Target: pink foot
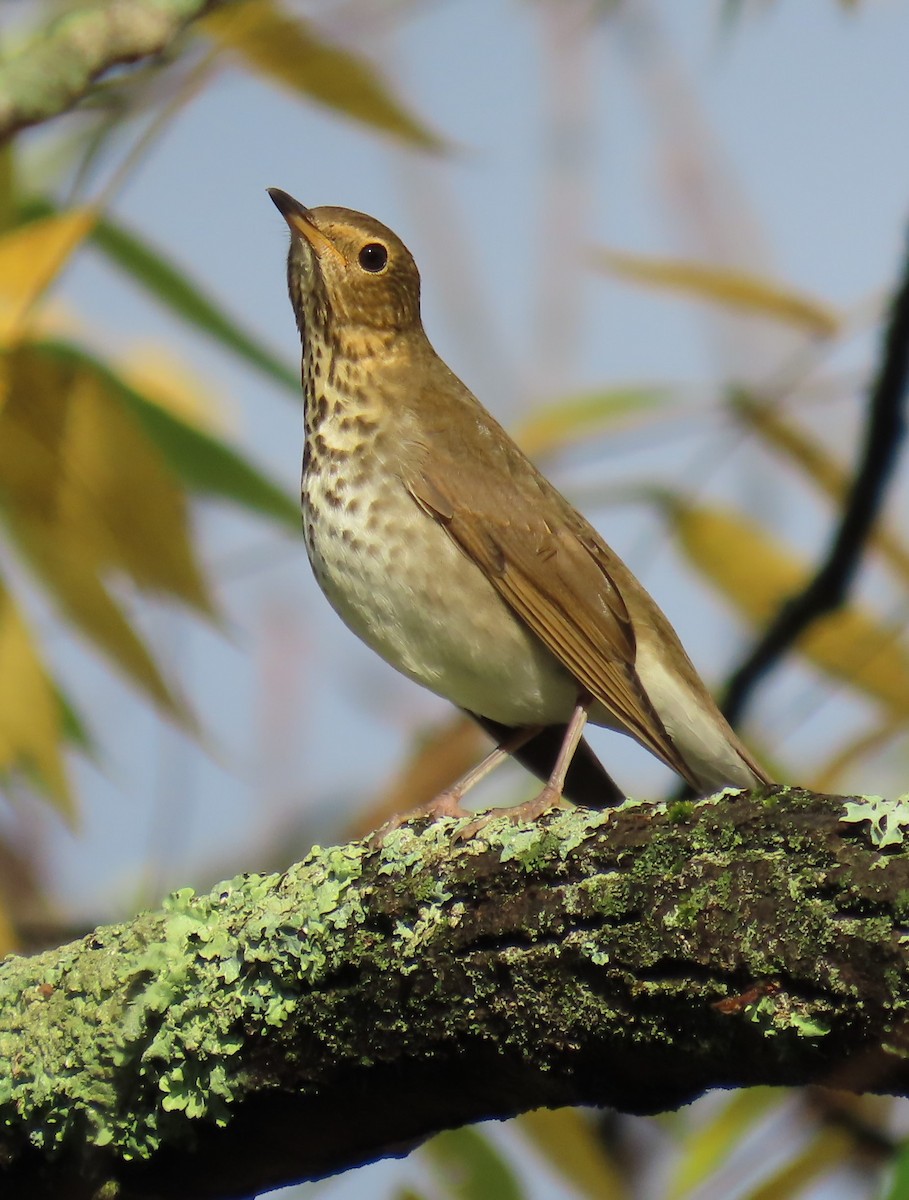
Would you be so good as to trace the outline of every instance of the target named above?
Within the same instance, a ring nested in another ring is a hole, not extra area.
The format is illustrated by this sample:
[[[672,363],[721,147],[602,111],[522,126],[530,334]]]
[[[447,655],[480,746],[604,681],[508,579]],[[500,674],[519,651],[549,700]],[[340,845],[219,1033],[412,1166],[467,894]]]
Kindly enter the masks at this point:
[[[380,849],[388,835],[405,823],[413,819],[427,817],[433,820],[446,817],[463,818],[472,815],[460,804],[460,795],[455,791],[447,790],[442,792],[432,800],[409,811],[392,817],[370,836],[369,844],[376,849]]]

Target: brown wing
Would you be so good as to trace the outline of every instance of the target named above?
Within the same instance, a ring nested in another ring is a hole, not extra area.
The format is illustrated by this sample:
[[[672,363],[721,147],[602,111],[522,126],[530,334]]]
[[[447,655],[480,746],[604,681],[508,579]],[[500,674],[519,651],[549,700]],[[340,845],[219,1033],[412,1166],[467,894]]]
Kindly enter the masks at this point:
[[[690,773],[649,701],[635,671],[635,637],[627,608],[607,569],[613,554],[593,530],[517,451],[498,467],[515,468],[483,473],[481,482],[470,465],[441,461],[436,448],[405,483],[413,498],[445,528],[459,548],[480,567],[503,598],[583,687],[659,758],[692,783]]]

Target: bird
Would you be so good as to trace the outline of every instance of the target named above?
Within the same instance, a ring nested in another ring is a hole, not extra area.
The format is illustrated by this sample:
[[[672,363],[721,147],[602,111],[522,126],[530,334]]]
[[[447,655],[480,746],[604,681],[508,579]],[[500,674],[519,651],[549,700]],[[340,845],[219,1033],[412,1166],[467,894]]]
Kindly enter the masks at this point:
[[[536,798],[505,810],[513,821],[535,820],[566,798],[600,808],[621,803],[626,797],[583,739],[586,722],[628,734],[674,771],[699,795],[725,787],[751,789],[773,783],[723,717],[664,613],[605,540],[540,471],[434,350],[422,325],[419,270],[403,240],[375,218],[340,206],[306,207],[282,189],[267,190],[290,230],[286,281],[301,340],[304,431],[301,495],[305,544],[317,583],[346,626],[398,671],[474,716],[499,743],[485,759],[422,809],[431,816],[474,816],[466,835],[477,835],[493,814],[476,817],[461,805],[466,791],[512,754],[546,781]]]

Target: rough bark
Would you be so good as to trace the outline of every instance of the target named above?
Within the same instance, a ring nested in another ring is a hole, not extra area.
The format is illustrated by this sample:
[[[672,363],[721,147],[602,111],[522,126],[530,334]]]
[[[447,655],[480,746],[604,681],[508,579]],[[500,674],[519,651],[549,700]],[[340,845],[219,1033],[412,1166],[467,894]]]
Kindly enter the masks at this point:
[[[499,820],[466,846],[452,842],[453,822],[401,828],[378,851],[365,842],[315,852],[282,875],[240,877],[203,896],[181,890],[162,909],[32,959],[8,959],[0,968],[0,1195],[38,1200],[148,1200],[238,1197],[400,1152],[443,1127],[547,1105],[600,1104],[645,1114],[680,1105],[710,1087],[826,1082],[842,1088],[909,1094],[905,1013],[909,995],[909,854],[901,843],[909,807],[779,789],[665,806],[629,805],[611,812],[563,811],[527,827]]]

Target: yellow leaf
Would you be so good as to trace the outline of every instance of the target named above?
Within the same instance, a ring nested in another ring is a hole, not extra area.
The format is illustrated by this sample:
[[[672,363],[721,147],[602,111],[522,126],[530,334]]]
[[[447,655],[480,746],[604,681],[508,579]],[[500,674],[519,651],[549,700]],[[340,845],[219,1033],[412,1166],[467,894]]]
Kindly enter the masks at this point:
[[[809,570],[803,562],[766,532],[746,518],[727,510],[690,505],[676,497],[662,498],[685,553],[746,618],[763,628],[776,614],[782,604],[806,586]],[[883,625],[876,617],[854,606],[847,606],[816,620],[797,642],[798,650],[818,667],[881,702],[895,714],[909,715],[909,654],[900,640],[902,630]]]
[[[183,491],[134,417],[121,407],[114,385],[79,360],[57,356],[39,345],[25,343],[5,356],[7,400],[0,412],[0,493],[3,515],[21,551],[64,612],[88,638],[154,700],[183,723],[193,725],[186,709],[166,684],[146,646],[106,587],[106,578],[124,572],[141,587],[163,591],[208,612],[212,605],[190,543]]]
[[[245,0],[245,2],[216,9],[199,22],[199,26],[221,44],[241,56],[249,67],[273,81],[343,114],[426,148],[439,149],[442,142],[394,97],[374,67],[366,60],[345,49],[324,41],[303,18],[289,12],[276,0]]]
[[[72,253],[91,231],[98,217],[94,209],[81,208],[46,217],[16,227],[0,235],[0,344],[8,343],[15,338],[30,308],[40,297],[66,263]]]
[[[20,948],[20,943],[5,904],[0,901],[0,959],[9,954],[17,952]]]
[[[134,349],[126,360],[119,364],[118,373],[123,382],[177,417],[183,422],[209,433],[226,434],[229,424],[225,417],[229,407],[221,393],[216,401],[203,384],[184,364],[177,361],[161,346]]]
[[[771,406],[758,401],[741,390],[737,390],[731,398],[732,408],[772,447],[781,452],[800,466],[808,477],[827,495],[839,502],[846,496],[851,482],[848,472],[828,454],[826,450],[805,432],[783,418]],[[878,523],[870,536],[872,543],[900,576],[909,583],[909,549],[893,531]]]
[[[18,173],[18,164],[15,147],[11,139],[7,139],[0,148],[0,230],[5,230],[13,223],[18,200],[19,184]]]
[[[123,406],[109,380],[77,360],[58,357],[35,344],[24,344],[6,356],[7,401],[0,413],[0,485],[16,518],[41,527],[62,546],[76,546],[86,568],[101,575],[112,570],[124,572],[140,587],[165,592],[210,615],[214,607],[190,541],[185,493],[138,422]]]
[[[610,428],[628,416],[634,416],[664,404],[668,398],[668,389],[649,386],[627,386],[587,392],[564,398],[539,408],[518,428],[517,437],[526,453],[532,457],[541,453],[552,451],[561,445],[577,439],[586,438],[603,429]]]
[[[515,1122],[549,1164],[583,1196],[596,1200],[623,1200],[630,1195],[621,1171],[609,1156],[601,1141],[595,1134],[588,1119],[576,1109],[562,1108],[557,1110],[540,1109],[522,1114]]]
[[[747,1200],[785,1200],[798,1195],[817,1179],[847,1162],[854,1144],[847,1133],[831,1128],[822,1130],[812,1138],[804,1150],[789,1160],[777,1171],[748,1193]]]
[[[819,337],[831,337],[837,333],[841,323],[839,314],[823,302],[788,288],[773,280],[734,270],[691,261],[656,258],[616,251],[606,248],[594,248],[593,253],[594,264],[606,271],[636,282],[679,291],[701,299],[768,317],[800,327]]]
[[[668,1191],[668,1200],[678,1200],[701,1185],[720,1168],[732,1152],[749,1134],[770,1109],[779,1104],[784,1093],[769,1088],[755,1087],[734,1094],[724,1103],[717,1114],[701,1122],[687,1134],[684,1140]]]
[[[102,583],[76,543],[63,543],[47,528],[20,514],[8,521],[10,530],[23,556],[47,588],[62,611],[102,652],[162,709],[188,728],[196,730],[195,722],[184,702],[178,698],[164,680],[148,648],[124,615],[121,608]]]
[[[70,819],[73,815],[71,791],[60,750],[62,738],[61,712],[55,691],[26,624],[7,589],[0,582],[0,776],[23,769],[34,771],[58,808]]]

